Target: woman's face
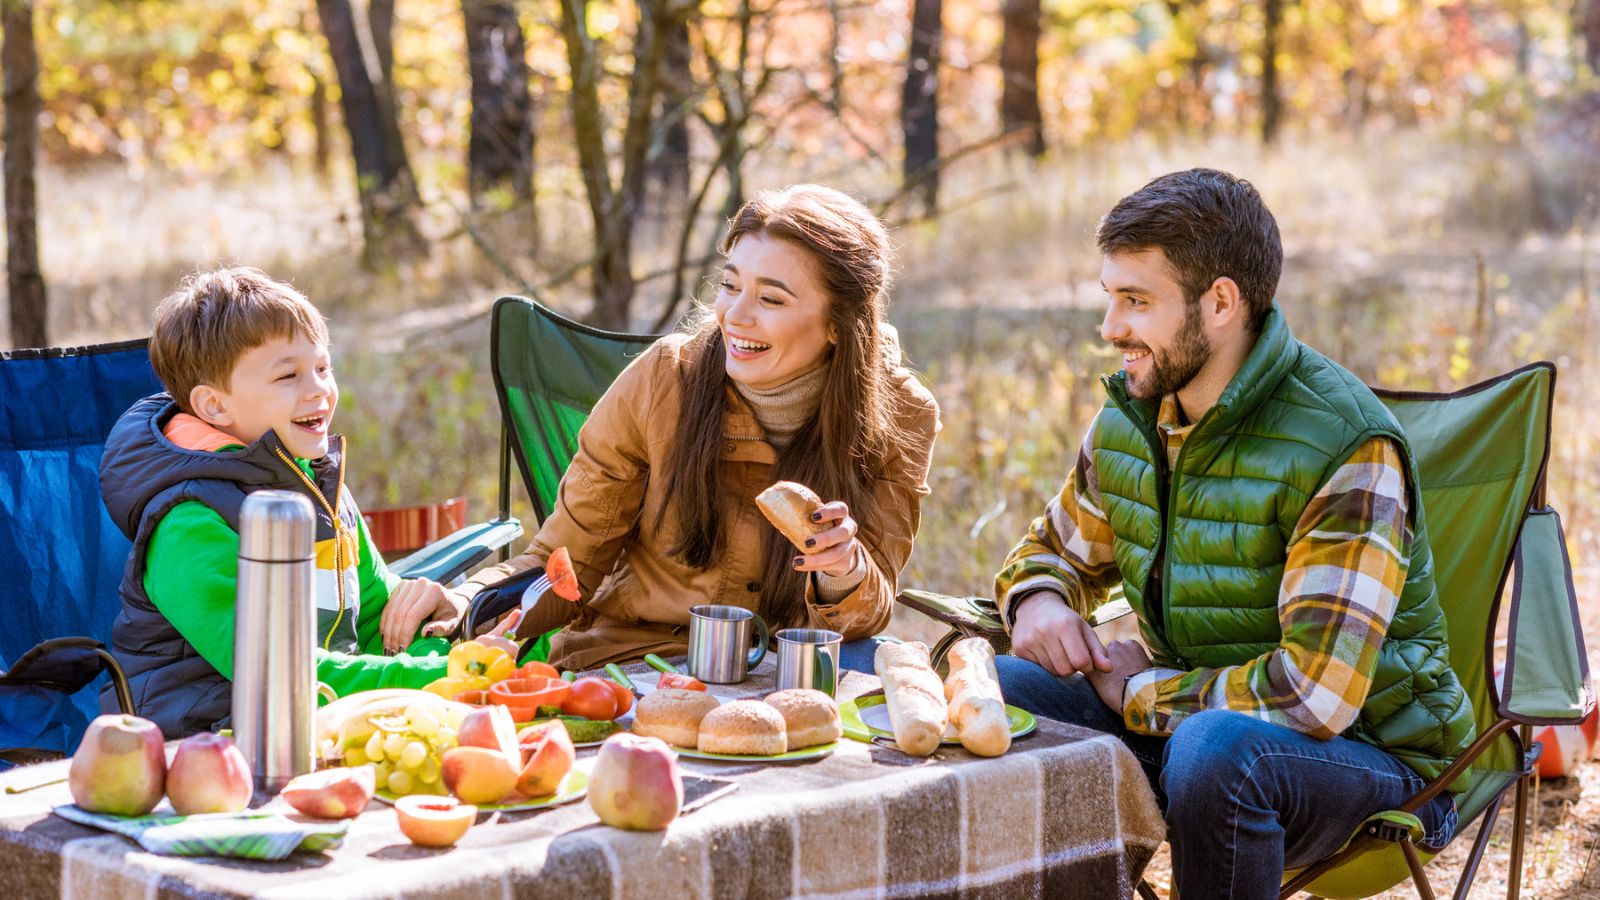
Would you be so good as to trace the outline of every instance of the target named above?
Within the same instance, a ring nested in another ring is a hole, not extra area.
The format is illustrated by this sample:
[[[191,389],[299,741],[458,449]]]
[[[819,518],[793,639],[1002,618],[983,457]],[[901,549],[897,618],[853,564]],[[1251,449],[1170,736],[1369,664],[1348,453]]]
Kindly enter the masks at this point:
[[[815,271],[815,264],[807,252],[788,242],[754,232],[739,238],[728,255],[714,309],[722,333],[727,371],[731,379],[759,390],[776,387],[821,365],[837,338],[828,317],[831,301]]]

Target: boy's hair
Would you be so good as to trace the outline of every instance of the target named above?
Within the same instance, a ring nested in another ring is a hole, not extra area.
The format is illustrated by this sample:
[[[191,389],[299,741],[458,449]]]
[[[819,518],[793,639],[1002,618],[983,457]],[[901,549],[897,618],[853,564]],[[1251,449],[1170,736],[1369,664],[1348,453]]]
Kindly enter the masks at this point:
[[[310,301],[289,285],[273,280],[257,268],[233,267],[190,275],[158,305],[149,350],[154,370],[182,411],[193,413],[188,401],[193,388],[204,383],[227,390],[233,369],[242,355],[274,338],[291,338],[298,332],[319,345],[330,343],[325,321]]]
[[[1251,331],[1258,332],[1271,308],[1282,270],[1283,252],[1277,223],[1255,188],[1248,181],[1214,169],[1197,168],[1158,177],[1117,203],[1100,223],[1096,237],[1102,255],[1160,249],[1172,267],[1189,303],[1194,303],[1220,276],[1235,280],[1249,310]]]

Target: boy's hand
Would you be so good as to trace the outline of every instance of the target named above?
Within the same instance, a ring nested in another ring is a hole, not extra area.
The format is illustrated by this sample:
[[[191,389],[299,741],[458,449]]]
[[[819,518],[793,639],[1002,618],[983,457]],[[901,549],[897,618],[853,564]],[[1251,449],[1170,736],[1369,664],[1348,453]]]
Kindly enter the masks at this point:
[[[465,609],[465,601],[429,579],[408,579],[402,581],[390,597],[379,621],[385,651],[391,653],[403,651],[409,644],[424,620],[432,620],[423,630],[424,635],[446,634],[455,629]]]

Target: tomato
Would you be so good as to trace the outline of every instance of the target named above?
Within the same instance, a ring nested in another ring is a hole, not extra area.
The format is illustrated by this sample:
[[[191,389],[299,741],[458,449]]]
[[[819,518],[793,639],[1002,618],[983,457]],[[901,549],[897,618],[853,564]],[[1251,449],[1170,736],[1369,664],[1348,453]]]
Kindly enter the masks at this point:
[[[612,718],[617,718],[627,713],[633,704],[633,693],[620,684],[613,681],[607,681],[615,696],[616,710]]]
[[[580,598],[579,586],[569,554],[565,547],[559,547],[554,550],[547,561],[545,569],[552,591],[564,599],[575,602]]]
[[[657,680],[657,689],[680,689],[700,691],[704,692],[708,689],[704,683],[690,676],[679,673],[664,673]]]
[[[512,677],[525,678],[532,678],[541,677],[555,679],[560,679],[560,673],[555,667],[541,661],[529,661],[521,665]]]
[[[618,703],[609,681],[593,677],[579,678],[571,685],[571,689],[561,707],[563,712],[594,720],[613,720],[618,713]]]

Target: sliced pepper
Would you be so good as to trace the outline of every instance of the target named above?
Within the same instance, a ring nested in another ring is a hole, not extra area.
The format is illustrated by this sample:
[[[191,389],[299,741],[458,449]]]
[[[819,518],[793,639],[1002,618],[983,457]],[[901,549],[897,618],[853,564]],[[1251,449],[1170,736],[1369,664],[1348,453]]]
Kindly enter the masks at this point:
[[[690,676],[679,673],[663,673],[657,680],[657,689],[680,689],[702,691],[706,691],[707,687],[703,682]]]
[[[453,699],[459,694],[467,691],[480,690],[487,690],[490,685],[489,679],[481,675],[447,675],[424,686],[423,690],[447,699]]]
[[[449,677],[469,676],[482,676],[492,683],[508,678],[516,669],[515,659],[501,647],[483,644],[475,639],[456,644],[449,652],[447,670]]]

